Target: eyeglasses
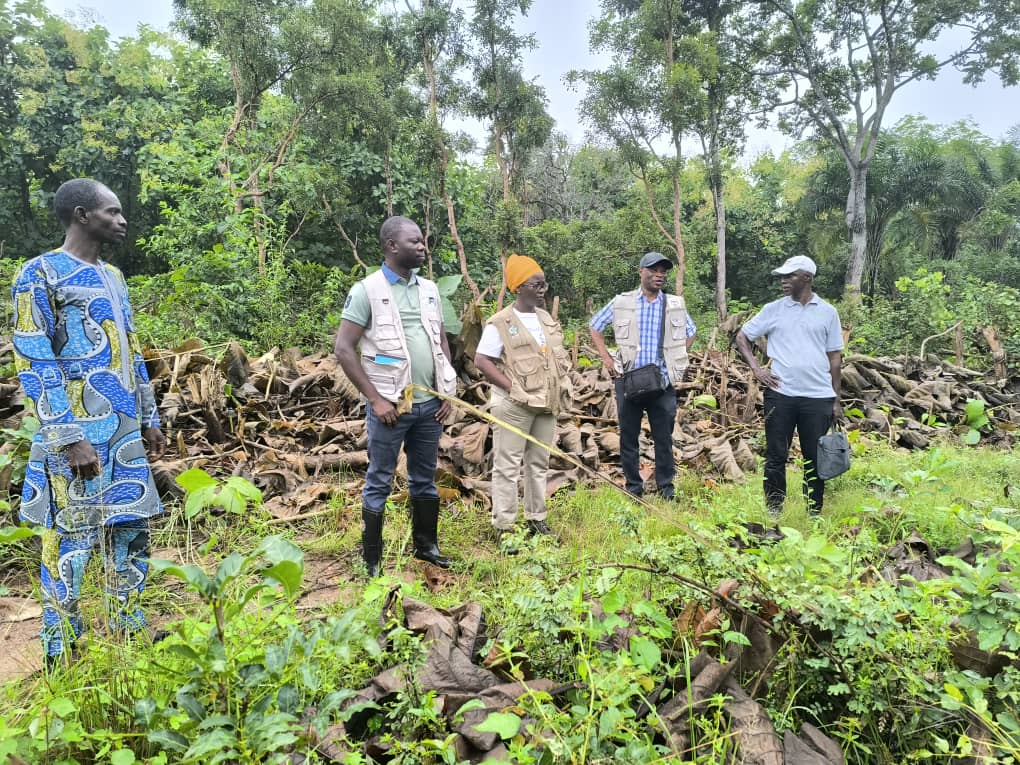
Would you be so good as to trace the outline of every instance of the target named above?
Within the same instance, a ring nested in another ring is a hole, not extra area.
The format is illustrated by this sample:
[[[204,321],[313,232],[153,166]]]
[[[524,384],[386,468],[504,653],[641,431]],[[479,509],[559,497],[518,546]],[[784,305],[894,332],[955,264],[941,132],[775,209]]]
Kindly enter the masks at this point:
[[[538,282],[528,281],[521,284],[521,287],[526,287],[533,290],[538,291],[542,291],[548,288],[547,282],[543,280]]]

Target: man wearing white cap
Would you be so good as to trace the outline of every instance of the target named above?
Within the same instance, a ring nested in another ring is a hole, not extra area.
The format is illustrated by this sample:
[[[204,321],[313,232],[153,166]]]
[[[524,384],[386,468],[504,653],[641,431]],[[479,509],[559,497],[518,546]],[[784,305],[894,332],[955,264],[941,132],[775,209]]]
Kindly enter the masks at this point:
[[[764,491],[769,513],[780,514],[786,495],[786,464],[795,429],[798,434],[805,463],[804,491],[810,512],[817,513],[822,509],[824,483],[814,472],[818,440],[842,414],[840,395],[843,340],[840,321],[836,309],[813,292],[812,283],[816,270],[815,262],[807,256],[794,256],[772,271],[780,280],[784,297],[768,304],[736,334],[736,346],[759,382],[765,387],[764,400],[766,439],[766,459],[764,471]],[[760,366],[750,344],[762,336],[767,337],[767,353],[772,369]]]

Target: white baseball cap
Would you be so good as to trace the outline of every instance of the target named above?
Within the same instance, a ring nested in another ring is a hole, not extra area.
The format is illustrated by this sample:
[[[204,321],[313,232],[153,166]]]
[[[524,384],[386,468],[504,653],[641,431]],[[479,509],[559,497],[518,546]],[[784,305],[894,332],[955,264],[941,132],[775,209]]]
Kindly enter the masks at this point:
[[[782,265],[771,272],[774,275],[787,275],[798,271],[802,271],[815,276],[817,269],[816,264],[810,257],[799,255],[787,259]]]

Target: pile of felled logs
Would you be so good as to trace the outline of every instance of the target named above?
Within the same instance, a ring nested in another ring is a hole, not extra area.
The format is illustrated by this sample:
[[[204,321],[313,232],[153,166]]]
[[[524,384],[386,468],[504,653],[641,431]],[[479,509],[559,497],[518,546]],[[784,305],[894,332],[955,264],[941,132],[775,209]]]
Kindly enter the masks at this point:
[[[236,342],[210,349],[194,339],[172,350],[149,350],[147,358],[170,447],[167,458],[156,472],[162,491],[180,493],[172,477],[189,467],[203,467],[218,474],[242,474],[252,477],[272,501],[268,508],[279,517],[300,515],[336,486],[324,479],[340,470],[351,493],[356,492],[367,463],[364,402],[330,353],[303,354],[295,349],[274,351],[250,359]],[[990,421],[979,428],[983,443],[1009,445],[1020,418],[1020,399],[1014,389],[1020,381],[970,370],[933,357],[874,358],[849,354],[843,368],[844,405],[852,426],[903,447],[924,448],[936,434],[969,431],[967,401],[979,400]],[[729,352],[694,352],[688,375],[681,388],[674,439],[676,460],[694,470],[737,481],[754,468],[761,441],[761,390],[746,366]],[[559,418],[556,446],[572,459],[553,456],[548,492],[600,473],[622,484],[613,384],[600,367],[588,363],[592,351],[574,346],[574,406]],[[445,431],[440,448],[441,483],[446,497],[468,496],[487,504],[492,424],[467,411]],[[0,427],[17,427],[23,398],[14,375],[10,342],[0,339],[0,366],[11,373],[0,381]],[[470,360],[472,351],[463,334],[457,346],[461,400],[483,409],[489,392]],[[650,438],[642,437],[642,459],[650,471],[654,459]],[[0,490],[10,484],[10,466],[0,475]],[[15,448],[8,439],[0,450]]]

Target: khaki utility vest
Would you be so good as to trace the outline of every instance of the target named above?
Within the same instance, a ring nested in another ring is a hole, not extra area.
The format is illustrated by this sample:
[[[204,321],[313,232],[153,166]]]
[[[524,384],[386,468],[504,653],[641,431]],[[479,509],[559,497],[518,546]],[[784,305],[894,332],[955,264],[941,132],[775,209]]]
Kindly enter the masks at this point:
[[[616,364],[617,371],[621,373],[631,369],[639,351],[640,333],[638,322],[638,301],[645,299],[640,289],[619,294],[614,298],[613,311],[613,324],[615,341],[617,345]],[[681,383],[688,364],[685,302],[681,296],[663,293],[666,297],[664,333],[662,351],[670,381],[675,387]]]
[[[367,375],[381,396],[392,403],[398,403],[403,391],[412,383],[410,358],[399,310],[385,274],[380,270],[366,277],[363,282],[371,308],[371,324],[365,330],[360,341],[361,363]],[[443,351],[441,305],[438,289],[434,282],[419,276],[417,281],[422,324],[430,340],[435,369],[435,390],[451,396],[456,394],[456,373]],[[379,363],[376,357],[385,357],[393,363]]]
[[[509,397],[515,403],[556,413],[569,408],[572,395],[572,385],[569,375],[571,365],[569,356],[563,346],[563,333],[559,324],[546,310],[535,308],[547,342],[544,353],[532,334],[520,320],[511,304],[491,317],[488,321],[497,331],[503,346],[503,354],[496,364],[512,381]]]

